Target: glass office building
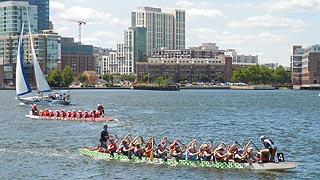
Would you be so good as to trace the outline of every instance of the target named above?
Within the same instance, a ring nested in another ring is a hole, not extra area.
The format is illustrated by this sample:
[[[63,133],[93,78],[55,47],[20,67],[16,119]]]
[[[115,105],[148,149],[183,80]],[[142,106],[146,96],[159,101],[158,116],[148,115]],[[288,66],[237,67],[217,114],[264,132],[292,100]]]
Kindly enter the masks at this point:
[[[37,25],[39,30],[49,30],[49,0],[13,0],[16,1],[20,1],[29,2],[30,5],[34,5],[37,6],[37,14],[39,15],[38,18],[38,25]],[[0,0],[0,4],[2,2],[4,2],[9,0]],[[2,12],[1,10],[0,12]]]

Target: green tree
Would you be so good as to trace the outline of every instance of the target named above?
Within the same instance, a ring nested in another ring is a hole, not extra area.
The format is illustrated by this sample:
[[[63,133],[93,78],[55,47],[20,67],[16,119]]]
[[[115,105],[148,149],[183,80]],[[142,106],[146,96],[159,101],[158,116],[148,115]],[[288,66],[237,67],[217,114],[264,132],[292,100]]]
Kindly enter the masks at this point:
[[[239,68],[237,69],[236,69],[233,71],[231,81],[234,82],[243,82],[242,79],[242,70],[243,69]]]
[[[260,68],[258,64],[256,64],[256,65],[248,67],[248,69],[246,70],[249,70],[244,72],[248,75],[245,75],[249,78],[246,80],[252,84],[259,84],[259,83],[261,79]]]
[[[272,77],[273,72],[274,71],[270,69],[265,67],[266,66],[262,66],[260,70],[260,77],[261,83],[266,84],[270,84],[273,80],[273,75]]]
[[[72,76],[72,71],[70,67],[70,66],[67,65],[63,70],[62,75],[62,82],[63,86],[67,87],[68,86],[74,81],[73,74]]]
[[[47,80],[50,86],[57,87],[61,86],[62,81],[62,77],[60,71],[59,72],[56,68],[55,70],[53,70],[49,76],[48,75]]]
[[[201,74],[200,77],[200,81],[203,82],[208,82],[209,80],[209,79],[208,75],[204,74]]]
[[[78,77],[78,79],[81,83],[85,83],[87,79],[87,77],[83,74],[79,74],[81,75],[78,75],[77,79]]]
[[[287,73],[283,67],[281,66],[280,66],[276,68],[273,74],[274,82],[277,83],[282,84],[291,82],[290,81],[290,73]]]
[[[113,82],[113,75],[109,74],[105,74],[102,76],[102,80],[103,79],[109,82]]]
[[[132,82],[136,79],[136,75],[135,74],[131,74],[127,75],[128,74],[125,74],[121,75],[121,81],[125,81],[126,80]]]
[[[164,77],[162,76],[160,76],[156,78],[155,83],[159,85],[164,85]]]
[[[170,78],[165,79],[163,85],[165,85],[165,86],[174,84],[173,78],[172,77],[168,77]]]

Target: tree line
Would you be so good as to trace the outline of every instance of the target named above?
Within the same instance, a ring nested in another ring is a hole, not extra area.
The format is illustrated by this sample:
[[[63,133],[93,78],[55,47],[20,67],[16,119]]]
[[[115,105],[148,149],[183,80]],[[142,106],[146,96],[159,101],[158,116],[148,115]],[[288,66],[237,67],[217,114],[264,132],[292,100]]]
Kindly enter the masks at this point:
[[[256,65],[245,68],[239,68],[233,71],[233,74],[231,80],[233,82],[243,82],[249,84],[282,84],[291,83],[291,73],[286,71],[282,66],[277,67],[276,69],[272,69],[261,66],[261,68],[258,64]],[[47,80],[50,86],[55,87],[68,87],[74,80],[72,72],[70,66],[66,66],[61,73],[57,68],[51,72],[47,77]],[[112,86],[126,80],[133,83],[136,79],[136,75],[132,74],[131,75],[109,74],[105,74],[101,77],[107,82],[107,86]],[[166,85],[174,83],[173,77],[169,73],[165,76],[161,76],[157,77],[153,83],[160,85]],[[144,75],[140,81],[140,82],[145,83],[149,83],[154,77],[151,75]],[[80,74],[77,78],[79,82],[84,83],[86,82],[87,78],[84,74]],[[208,78],[206,76],[201,76],[201,80],[205,83]],[[221,81],[223,77],[218,80]]]
[[[286,71],[282,66],[277,67],[276,69],[272,69],[262,66],[260,67],[257,63],[256,65],[245,68],[240,68],[233,71],[233,74],[231,80],[233,82],[243,82],[249,84],[286,84],[286,83],[290,84],[291,82],[291,73]]]

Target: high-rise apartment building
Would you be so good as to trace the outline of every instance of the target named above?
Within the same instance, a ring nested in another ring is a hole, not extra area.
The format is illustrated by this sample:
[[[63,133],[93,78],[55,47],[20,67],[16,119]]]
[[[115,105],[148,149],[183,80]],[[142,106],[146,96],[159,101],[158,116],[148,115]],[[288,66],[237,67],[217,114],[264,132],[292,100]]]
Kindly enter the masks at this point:
[[[27,13],[28,11],[29,20],[32,34],[33,33],[38,32],[38,27],[37,20],[38,16],[37,11],[37,6],[33,5],[29,5],[29,3],[27,2],[5,1],[7,2],[0,2],[0,37],[9,36],[18,36],[20,33],[23,20],[25,25],[24,28],[25,32],[28,32],[28,24]]]
[[[146,32],[147,56],[150,57],[153,50],[162,48],[167,49],[185,49],[185,11],[183,10],[171,9],[173,10],[163,10],[159,8],[149,7],[138,7],[137,10],[131,13],[131,27],[146,27]]]
[[[37,16],[38,22],[37,26],[39,30],[49,30],[49,0],[15,0],[13,1],[29,2],[30,5],[34,5],[37,6],[37,10],[38,18]],[[8,2],[8,0],[0,0],[0,4],[2,2]],[[0,18],[1,16],[1,12],[3,12],[4,11],[0,11]]]

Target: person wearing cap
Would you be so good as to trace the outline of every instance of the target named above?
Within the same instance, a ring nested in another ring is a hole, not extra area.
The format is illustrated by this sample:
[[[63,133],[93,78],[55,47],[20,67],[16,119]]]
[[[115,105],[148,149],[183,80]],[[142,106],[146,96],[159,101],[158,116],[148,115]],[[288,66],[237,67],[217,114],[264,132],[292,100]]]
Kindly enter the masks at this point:
[[[274,162],[274,158],[277,148],[275,144],[272,139],[268,138],[263,135],[263,136],[260,137],[260,140],[263,144],[265,148],[266,149],[262,149],[260,152],[261,157],[270,153],[269,160],[270,162]]]
[[[32,109],[32,115],[39,115],[39,112],[36,104],[33,104]]]
[[[165,136],[158,145],[157,148],[157,156],[158,158],[167,159],[167,157],[168,149],[166,147],[168,143],[168,139],[167,136]]]
[[[104,117],[104,107],[100,104],[98,104],[97,109],[98,113],[99,111],[100,116]]]
[[[84,111],[84,118],[89,118],[90,116],[88,111]]]
[[[72,117],[72,113],[69,109],[67,112],[67,117],[70,118]]]
[[[224,153],[224,148],[221,146],[225,144],[223,142],[222,141],[219,146],[214,150],[214,156],[215,162],[228,162],[228,159],[227,158],[229,154],[228,153]]]
[[[108,147],[108,143],[107,143],[110,136],[108,130],[108,126],[107,124],[103,126],[103,128],[100,133],[101,137],[100,136],[100,141],[101,147],[105,148],[106,150]]]
[[[83,114],[81,110],[79,110],[78,113],[78,118],[82,118],[83,116]]]
[[[54,113],[51,109],[49,112],[49,116],[52,117],[54,117]]]
[[[234,157],[234,162],[240,163],[247,162],[246,159],[246,155],[243,150],[244,149],[239,149],[235,152]]]

